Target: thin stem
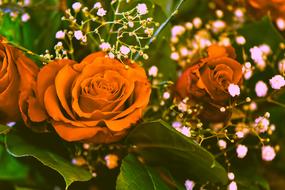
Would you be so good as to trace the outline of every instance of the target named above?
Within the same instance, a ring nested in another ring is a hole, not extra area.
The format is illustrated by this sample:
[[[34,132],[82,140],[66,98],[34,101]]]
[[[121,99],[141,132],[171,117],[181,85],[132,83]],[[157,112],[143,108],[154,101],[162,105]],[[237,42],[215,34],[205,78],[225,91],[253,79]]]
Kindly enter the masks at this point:
[[[1,43],[5,43],[13,46],[20,50],[21,50],[30,55],[36,58],[42,62],[46,62],[45,63],[49,62],[49,60],[44,58],[45,57],[42,57],[39,55],[19,45],[13,42],[9,41],[5,41]]]
[[[174,16],[176,14],[177,14],[178,11],[184,1],[185,0],[180,0],[177,5],[173,12],[171,14],[160,26],[155,32],[153,36],[151,37],[147,43],[147,45],[150,45],[158,36],[161,32],[167,25]],[[135,61],[139,58],[139,53],[137,53],[134,58],[134,62]]]
[[[267,99],[268,102],[271,103],[272,103],[279,106],[283,108],[285,108],[285,104],[279,102],[275,100],[274,100],[269,96]]]

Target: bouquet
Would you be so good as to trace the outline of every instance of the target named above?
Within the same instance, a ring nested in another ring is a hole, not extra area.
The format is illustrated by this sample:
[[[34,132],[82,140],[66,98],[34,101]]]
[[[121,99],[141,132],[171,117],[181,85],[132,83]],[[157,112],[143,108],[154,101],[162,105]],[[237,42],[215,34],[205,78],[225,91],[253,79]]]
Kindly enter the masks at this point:
[[[194,190],[198,189],[221,190],[282,190],[285,185],[283,126],[285,102],[285,39],[285,1],[281,0],[133,0],[80,1],[60,0],[0,0],[0,188],[7,190],[58,190],[62,189],[99,190],[111,189],[124,190],[164,190],[179,189]]]

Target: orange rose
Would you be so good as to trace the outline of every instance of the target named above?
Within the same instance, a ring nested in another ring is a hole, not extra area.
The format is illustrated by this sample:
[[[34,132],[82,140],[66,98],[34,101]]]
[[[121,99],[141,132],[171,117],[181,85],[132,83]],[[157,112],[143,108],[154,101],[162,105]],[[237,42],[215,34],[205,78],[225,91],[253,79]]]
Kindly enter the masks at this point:
[[[263,15],[265,15],[269,10],[271,14],[274,20],[280,17],[284,19],[285,19],[285,1],[283,0],[248,0],[248,5],[252,8],[258,11]]]
[[[88,140],[97,143],[108,143],[116,141],[120,139],[126,134],[126,130],[133,124],[137,122],[142,116],[143,109],[147,106],[150,97],[151,89],[145,73],[144,69],[135,63],[128,63],[129,68],[117,60],[106,57],[104,53],[98,52],[88,56],[79,64],[71,60],[65,59],[55,61],[48,64],[42,68],[38,75],[36,90],[36,99],[31,97],[32,102],[29,107],[29,116],[31,121],[38,122],[46,119],[45,111],[49,117],[52,125],[58,134],[65,140],[70,141]]]
[[[235,56],[235,50],[231,47],[226,47],[215,45],[213,45],[208,48],[208,57],[200,60],[199,64],[196,64],[185,70],[177,82],[176,87],[178,93],[181,98],[189,97],[191,103],[198,102],[203,104],[205,108],[201,115],[204,118],[213,121],[221,121],[226,119],[224,118],[229,116],[229,112],[220,113],[220,107],[227,105],[231,97],[228,92],[228,88],[229,84],[240,84],[242,80],[242,68],[241,64],[234,60]]]
[[[21,51],[3,42],[5,40],[0,37],[0,91],[0,122],[5,123],[11,121],[15,121],[19,119],[22,112],[23,119],[26,115],[22,111],[25,106],[25,100],[28,94],[32,93],[32,87],[35,83],[35,78],[39,69],[35,63],[30,59],[24,55]]]

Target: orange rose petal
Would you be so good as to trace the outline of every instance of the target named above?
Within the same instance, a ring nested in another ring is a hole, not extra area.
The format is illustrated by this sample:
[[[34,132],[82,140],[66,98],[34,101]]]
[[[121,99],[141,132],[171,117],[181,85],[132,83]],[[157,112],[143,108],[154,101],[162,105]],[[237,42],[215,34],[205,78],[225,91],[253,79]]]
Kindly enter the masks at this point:
[[[150,96],[151,90],[150,84],[147,82],[143,83],[139,83],[138,81],[138,85],[137,83],[133,93],[135,97],[135,102],[134,102],[126,109],[116,116],[115,115],[114,119],[118,119],[128,115],[136,109],[139,108],[144,108],[148,104]]]
[[[207,50],[208,52],[208,57],[210,58],[223,57],[228,55],[225,47],[217,45],[214,44],[214,45],[209,46]]]
[[[205,68],[203,72],[202,74],[201,72],[201,78],[203,82],[205,85],[205,89],[212,99],[216,101],[223,101],[229,98],[228,94],[225,92],[223,92],[223,90],[217,82],[211,78],[211,70],[209,68]]]
[[[96,52],[94,53],[93,53],[89,55],[82,60],[80,64],[91,64],[96,58],[100,57],[104,57],[107,55],[103,52]]]
[[[191,83],[190,73],[192,72],[192,68],[191,67],[189,68],[185,71],[182,74],[179,78],[176,84],[176,88],[178,93],[179,93],[179,96],[183,98],[187,96],[189,92],[189,87]]]
[[[233,73],[233,79],[229,82],[236,84],[241,80],[242,76],[242,67],[240,63],[233,59],[226,57],[219,57],[221,58],[217,58],[209,62],[208,63],[209,66],[216,66],[220,64],[222,64],[226,65],[231,68],[234,72]]]
[[[64,116],[60,107],[60,103],[58,99],[56,94],[56,90],[54,85],[52,85],[47,88],[47,89],[44,96],[44,102],[46,110],[49,115],[53,120],[58,121],[62,121],[70,124],[75,126],[82,127],[86,127],[83,122],[78,121],[74,121],[69,119]]]
[[[125,136],[127,132],[126,130],[114,133],[114,134],[110,132],[111,131],[106,128],[100,128],[105,130],[103,130],[98,132],[95,136],[91,138],[86,140],[86,142],[89,142],[99,144],[106,143],[104,144],[116,142],[120,140]]]
[[[71,66],[67,64],[59,71],[55,79],[55,86],[57,94],[58,97],[60,102],[64,109],[67,113],[72,119],[76,119],[75,118],[69,106],[70,106],[68,102],[69,100],[71,103],[71,94],[70,94],[73,82],[78,73],[73,70]]]
[[[61,138],[65,139],[67,141],[79,141],[85,139],[92,138],[99,132],[103,130],[99,127],[78,127],[70,125],[70,124],[58,122],[54,122],[53,125],[54,128]]]
[[[36,93],[39,100],[39,102],[44,108],[44,95],[47,88],[54,83],[55,78],[58,72],[62,67],[70,62],[71,61],[65,61],[61,60],[63,61],[57,61],[51,62],[46,65],[42,68],[38,74],[36,88]]]
[[[136,109],[134,112],[130,113],[126,116],[124,118],[120,118],[113,120],[106,120],[104,121],[109,129],[113,131],[121,131],[125,129],[130,127],[132,123],[133,124],[134,124],[141,118],[142,114],[142,109]]]
[[[47,115],[46,114],[43,110],[36,98],[32,97],[31,96],[28,100],[28,114],[31,121],[36,122],[42,122],[47,119]]]

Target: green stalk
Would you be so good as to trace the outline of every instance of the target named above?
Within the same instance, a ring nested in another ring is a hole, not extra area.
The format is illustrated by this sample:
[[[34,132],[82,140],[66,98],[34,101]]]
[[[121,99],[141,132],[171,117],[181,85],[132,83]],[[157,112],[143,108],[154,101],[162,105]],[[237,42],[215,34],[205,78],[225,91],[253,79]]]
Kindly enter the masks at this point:
[[[174,10],[171,14],[159,27],[155,32],[154,34],[149,40],[146,45],[150,45],[157,37],[161,32],[167,25],[174,16],[174,15],[178,13],[178,11],[182,4],[185,0],[180,0]],[[139,57],[139,53],[136,53],[135,58],[134,56],[134,61],[136,61]]]
[[[50,61],[48,60],[43,57],[42,57],[39,55],[19,45],[13,42],[9,41],[5,41],[1,43],[6,43],[15,47],[20,50],[21,50],[26,53],[34,57],[40,61],[43,62],[47,63]]]

